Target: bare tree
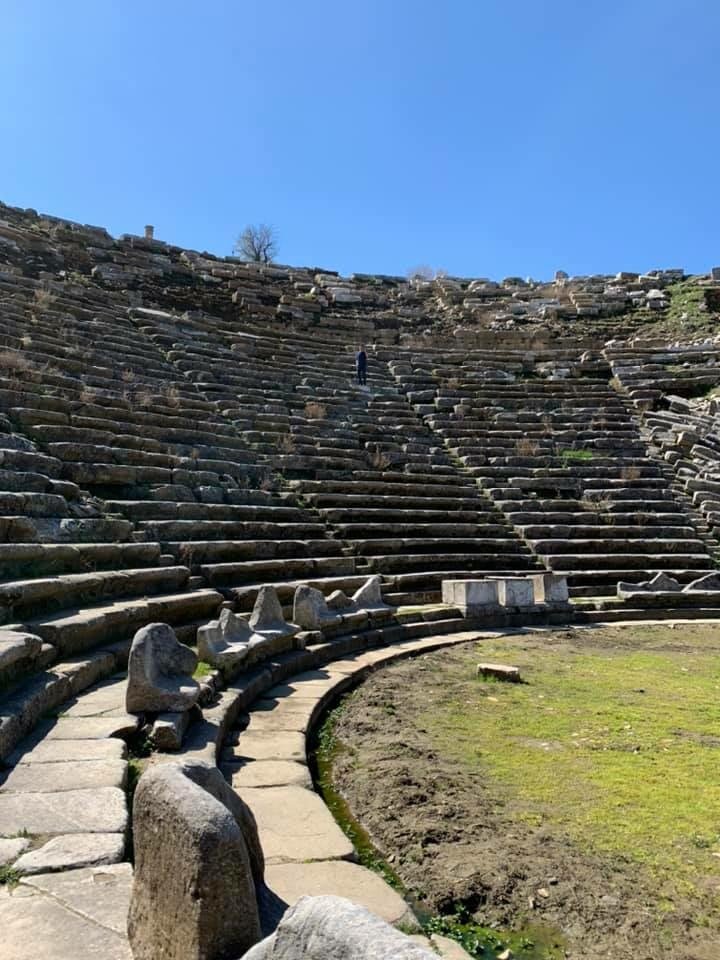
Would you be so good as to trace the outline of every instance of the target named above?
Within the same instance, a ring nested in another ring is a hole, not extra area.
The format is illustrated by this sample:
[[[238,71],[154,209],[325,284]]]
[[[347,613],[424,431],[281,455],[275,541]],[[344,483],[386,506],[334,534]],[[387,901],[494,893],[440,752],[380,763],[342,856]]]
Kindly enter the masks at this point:
[[[245,259],[252,261],[267,263],[271,262],[278,252],[278,244],[277,235],[273,227],[266,224],[247,225],[238,238],[234,248],[234,252]]]

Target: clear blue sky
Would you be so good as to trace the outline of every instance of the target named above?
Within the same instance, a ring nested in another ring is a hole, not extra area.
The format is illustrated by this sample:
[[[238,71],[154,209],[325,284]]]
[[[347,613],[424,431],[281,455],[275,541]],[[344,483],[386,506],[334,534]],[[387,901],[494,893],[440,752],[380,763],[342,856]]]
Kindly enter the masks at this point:
[[[281,261],[354,271],[400,273],[421,263],[462,275],[550,277],[556,268],[578,273],[679,266],[698,272],[720,263],[720,2],[710,0],[341,0],[0,0],[0,200],[125,232],[140,232],[147,222],[168,242],[225,255],[244,224],[266,220],[278,229]]]

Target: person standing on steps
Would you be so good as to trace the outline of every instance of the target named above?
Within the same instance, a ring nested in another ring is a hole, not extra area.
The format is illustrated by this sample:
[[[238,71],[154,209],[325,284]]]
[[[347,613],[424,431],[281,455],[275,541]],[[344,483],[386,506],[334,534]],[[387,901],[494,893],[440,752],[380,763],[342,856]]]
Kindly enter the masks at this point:
[[[363,385],[367,384],[367,354],[363,345],[361,345],[359,350],[356,355],[356,362],[357,378],[358,384]]]

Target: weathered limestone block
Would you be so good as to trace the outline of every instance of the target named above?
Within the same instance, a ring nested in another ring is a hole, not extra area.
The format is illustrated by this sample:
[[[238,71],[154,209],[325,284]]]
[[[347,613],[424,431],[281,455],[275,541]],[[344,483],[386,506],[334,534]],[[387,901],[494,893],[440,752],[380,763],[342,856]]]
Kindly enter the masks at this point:
[[[340,615],[332,612],[329,608],[321,591],[304,584],[297,587],[294,595],[293,612],[293,620],[302,630],[320,630],[325,626],[333,626],[339,624],[342,619]]]
[[[509,682],[520,682],[521,678],[519,667],[501,664],[484,662],[477,665],[477,676],[483,678],[492,677],[492,678]]]
[[[178,641],[172,628],[168,624],[154,623],[141,628],[134,636],[129,656],[126,707],[129,713],[161,712],[182,712],[190,709],[197,701],[201,689],[191,676],[197,665],[197,658],[194,652]]]
[[[341,897],[327,895],[316,897],[302,897],[286,912],[274,933],[251,949],[242,960],[358,960],[381,958],[385,960],[437,960],[436,954],[424,948],[365,908]]]
[[[250,618],[249,625],[255,633],[259,633],[266,637],[276,639],[288,639],[296,635],[299,631],[299,627],[285,621],[282,609],[275,589],[270,586],[263,586],[259,592]]]
[[[555,605],[569,603],[569,594],[566,576],[550,573],[532,574],[531,578],[533,585],[535,602]]]
[[[191,710],[182,712],[165,712],[158,715],[153,724],[151,738],[156,748],[161,751],[175,751],[181,749],[183,738],[190,722]]]
[[[443,602],[459,608],[465,617],[497,610],[499,606],[498,595],[498,580],[456,580],[442,581],[442,590]]]
[[[503,578],[497,580],[498,588],[498,596],[501,605],[507,607],[528,607],[533,605],[535,601],[533,580],[529,577]]]
[[[250,647],[253,642],[257,643],[259,639],[246,620],[228,609],[222,609],[219,618],[199,628],[197,632],[198,655],[200,659],[218,667],[225,675],[233,673],[247,659]]]
[[[393,608],[384,602],[382,595],[381,586],[382,581],[380,575],[373,575],[353,594],[352,601],[355,607],[361,610],[369,611],[380,610],[392,610]]]
[[[140,779],[134,799],[133,825],[135,849],[135,871],[128,921],[128,935],[135,960],[217,960],[242,956],[261,936],[255,884],[262,883],[262,868],[253,818],[238,796],[228,786],[217,768],[197,762],[182,764],[166,764],[149,769]]]

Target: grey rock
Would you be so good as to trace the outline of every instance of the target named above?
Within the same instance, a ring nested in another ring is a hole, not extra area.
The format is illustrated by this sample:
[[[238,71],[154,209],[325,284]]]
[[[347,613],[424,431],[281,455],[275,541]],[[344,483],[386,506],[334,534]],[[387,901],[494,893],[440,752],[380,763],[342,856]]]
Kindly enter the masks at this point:
[[[179,712],[189,710],[198,700],[200,688],[191,676],[197,664],[197,658],[194,652],[178,641],[172,628],[168,624],[152,623],[138,630],[133,639],[129,657],[126,708],[129,713],[160,712],[172,711]]]
[[[374,575],[369,578],[364,585],[357,590],[352,598],[352,602],[358,609],[371,611],[374,610],[389,610],[393,608],[385,603],[382,597],[381,586],[381,579],[380,575]]]
[[[124,855],[125,839],[123,834],[112,833],[104,834],[89,833],[58,836],[52,839],[39,848],[23,854],[15,864],[16,869],[25,874],[37,874],[69,869],[106,865],[120,862]]]
[[[233,801],[239,813],[242,802],[224,781],[218,769],[196,761],[188,764],[171,763],[151,768],[140,779],[134,799],[133,825],[135,849],[135,873],[128,922],[128,935],[135,960],[209,960],[242,956],[261,936],[253,863],[242,825],[218,795]],[[243,823],[253,823],[246,817],[243,811]]]
[[[336,625],[341,622],[341,616],[331,611],[328,607],[322,592],[305,584],[297,586],[294,596],[293,613],[293,620],[302,630],[320,630],[324,626]]]
[[[245,619],[228,609],[222,609],[219,618],[199,628],[197,633],[198,653],[200,659],[217,667],[226,675],[233,673],[248,657],[250,646],[257,644],[260,639]]]
[[[365,908],[341,897],[329,896],[303,897],[286,912],[274,933],[251,949],[242,960],[359,960],[437,960],[436,954],[420,945]]]
[[[259,591],[249,623],[253,631],[271,639],[290,638],[299,632],[299,627],[285,621],[281,606],[275,589],[270,586],[263,586]]]

